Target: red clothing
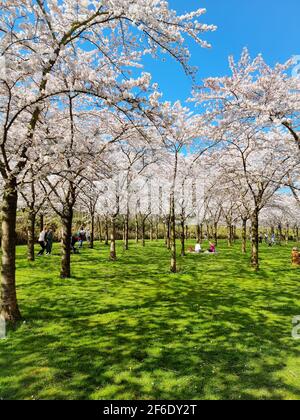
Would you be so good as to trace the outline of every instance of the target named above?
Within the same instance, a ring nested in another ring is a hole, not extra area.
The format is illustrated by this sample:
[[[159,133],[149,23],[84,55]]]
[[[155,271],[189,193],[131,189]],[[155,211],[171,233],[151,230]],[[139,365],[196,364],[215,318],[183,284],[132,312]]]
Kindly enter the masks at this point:
[[[215,245],[211,244],[213,245],[210,245],[209,252],[214,253],[216,252],[216,249]]]

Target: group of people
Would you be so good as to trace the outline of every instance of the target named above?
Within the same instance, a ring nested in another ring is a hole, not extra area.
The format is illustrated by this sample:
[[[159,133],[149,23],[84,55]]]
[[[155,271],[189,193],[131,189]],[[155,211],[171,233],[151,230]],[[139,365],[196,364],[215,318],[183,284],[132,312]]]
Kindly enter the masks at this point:
[[[46,255],[51,255],[52,251],[53,239],[53,233],[52,229],[45,226],[41,232],[40,233],[39,237],[38,242],[41,248],[41,249],[38,254],[38,256],[42,256],[45,252],[46,250]]]
[[[90,245],[91,241],[91,235],[89,230],[88,229],[86,230],[85,231],[84,226],[81,226],[79,230],[74,234],[72,235],[71,240],[71,249],[73,253],[79,253],[79,249],[83,247],[84,240],[85,241],[87,241]],[[75,245],[78,244],[78,247]]]
[[[53,241],[53,230],[45,226],[39,235],[38,242],[41,248],[37,256],[42,256],[46,251],[46,255],[51,255],[52,251]],[[79,230],[71,236],[71,249],[73,253],[79,253],[79,249],[83,247],[84,241],[91,242],[91,235],[89,229],[85,230],[82,225]],[[78,243],[78,247],[76,246]]]
[[[202,250],[201,244],[198,241],[193,249],[193,247],[191,247],[188,249],[188,253],[201,254],[199,253],[215,254],[217,253],[216,246],[215,244],[211,242],[209,243],[209,247],[206,251]]]
[[[259,242],[262,244],[264,240],[266,242],[264,243],[271,247],[272,246],[276,245],[276,237],[275,233],[274,233],[269,236],[266,232],[264,236],[262,232],[259,237]]]

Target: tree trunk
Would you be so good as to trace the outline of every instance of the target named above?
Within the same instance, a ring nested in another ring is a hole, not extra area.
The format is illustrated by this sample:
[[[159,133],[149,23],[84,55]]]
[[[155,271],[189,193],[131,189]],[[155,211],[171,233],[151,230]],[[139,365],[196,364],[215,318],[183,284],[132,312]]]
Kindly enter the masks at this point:
[[[91,236],[90,247],[89,245],[90,249],[94,249],[94,244],[95,228],[95,215],[93,212],[91,215],[91,233],[90,231]]]
[[[185,227],[185,236],[186,242],[189,238],[189,228],[187,224]]]
[[[278,228],[279,232],[279,243],[281,244],[282,239],[283,241],[283,236],[282,225],[280,224]]]
[[[170,217],[170,230],[171,235],[170,239],[171,251],[171,264],[170,268],[171,272],[175,273],[177,272],[177,268],[176,247],[176,226],[175,205],[175,200],[174,193],[173,193],[170,201],[171,203],[170,208],[171,212]],[[184,236],[184,231],[183,234]]]
[[[210,242],[211,237],[210,236],[210,228],[208,222],[206,226],[207,226],[207,238]]]
[[[229,225],[228,223],[227,228],[227,235],[228,247],[232,247],[232,228],[231,224]]]
[[[156,226],[155,231],[156,229],[155,240],[158,241],[159,239],[159,220],[156,221]]]
[[[112,217],[111,220],[111,235],[110,252],[110,259],[114,261],[115,261],[117,257],[116,254],[116,221],[115,217]]]
[[[72,230],[73,212],[73,208],[68,207],[64,212],[62,219],[62,226],[63,230],[62,239],[62,252],[61,265],[61,269],[60,278],[71,278],[71,244]]]
[[[196,230],[197,243],[201,243],[201,238],[200,225],[198,224],[197,223]]]
[[[259,211],[256,209],[252,215],[251,220],[252,226],[251,230],[252,238],[252,248],[251,263],[252,267],[256,270],[260,269],[259,268],[259,220],[258,222],[259,215]]]
[[[35,241],[35,230],[36,212],[32,210],[29,210],[28,216],[27,227],[27,257],[28,261],[35,261],[35,255],[34,251]]]
[[[247,219],[242,219],[242,253],[244,253],[244,255],[247,251]]]
[[[181,220],[181,256],[185,256],[186,255],[185,252],[185,237],[186,239],[185,235],[186,231],[185,233],[185,222],[183,217]]]
[[[218,224],[216,221],[214,224],[214,240],[216,247],[218,244]]]
[[[125,220],[125,217],[123,217],[122,230],[122,239],[124,244],[125,242],[125,234],[126,236],[125,232],[126,226]]]
[[[129,250],[129,208],[127,208],[127,211],[125,217],[125,224],[124,237],[124,244],[125,250]]]
[[[234,225],[232,225],[232,242],[235,243],[236,241],[236,226]]]
[[[102,225],[100,217],[98,217],[98,228],[99,238],[99,242],[102,243]]]
[[[287,225],[286,228],[286,232],[285,237],[286,245],[290,244],[289,243],[289,235],[290,237],[289,225]]]
[[[2,210],[2,257],[1,280],[1,296],[0,313],[4,320],[14,323],[22,318],[19,309],[17,299],[15,277],[16,240],[16,228],[17,206],[17,186],[16,179],[14,178],[4,184]]]
[[[145,220],[143,216],[142,218],[142,224],[141,229],[142,227],[141,231],[142,235],[142,246],[145,247]]]
[[[109,232],[108,223],[108,219],[109,218],[105,217],[105,245],[108,246],[109,244]]]
[[[166,236],[167,234],[166,241],[166,245],[168,250],[171,250],[171,216],[169,215],[167,219],[167,223]]]
[[[43,231],[44,227],[44,216],[41,212],[40,214],[40,218],[39,222],[40,228],[40,232]]]
[[[150,240],[152,243],[153,239],[153,235],[154,237],[153,232],[153,220],[151,216],[150,221]]]
[[[138,217],[136,214],[135,221],[135,240],[137,244],[139,241],[139,228]]]

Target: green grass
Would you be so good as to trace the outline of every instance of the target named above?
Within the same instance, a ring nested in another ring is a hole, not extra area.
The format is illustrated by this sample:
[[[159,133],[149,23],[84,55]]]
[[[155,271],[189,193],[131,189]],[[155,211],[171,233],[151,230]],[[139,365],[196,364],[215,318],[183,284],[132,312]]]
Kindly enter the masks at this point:
[[[86,249],[79,255],[74,256],[72,266],[74,277],[68,280],[58,278],[60,259],[58,246],[54,256],[41,258],[31,265],[26,261],[26,248],[18,247],[17,278],[19,302],[25,322],[9,332],[7,339],[0,341],[0,399],[300,399],[300,342],[291,338],[292,318],[300,313],[299,278],[300,270],[290,267],[290,247],[262,248],[261,261],[262,269],[257,275],[249,267],[249,256],[240,255],[240,244],[229,250],[222,242],[219,255],[191,255],[179,260],[181,271],[175,275],[168,274],[169,254],[161,243],[147,243],[146,249],[134,244],[126,254],[118,244],[119,259],[114,264],[107,259],[108,249],[103,246],[93,251]]]

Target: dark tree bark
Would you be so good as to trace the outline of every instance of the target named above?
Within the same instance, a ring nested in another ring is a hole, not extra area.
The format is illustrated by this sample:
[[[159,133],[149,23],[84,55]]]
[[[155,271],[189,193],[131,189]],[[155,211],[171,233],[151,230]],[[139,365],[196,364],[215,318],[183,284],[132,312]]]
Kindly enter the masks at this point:
[[[66,205],[64,208],[62,218],[62,252],[61,265],[61,269],[60,278],[71,278],[71,241],[72,233],[73,211],[73,207]]]
[[[41,212],[39,218],[39,223],[40,231],[43,231],[44,227],[44,216]]]
[[[187,224],[185,227],[185,236],[186,242],[189,238],[189,228]]]
[[[171,250],[171,215],[168,215],[167,221],[166,232],[166,245],[168,250]]]
[[[216,221],[214,224],[214,240],[216,247],[218,244],[218,224]]]
[[[200,242],[202,245],[203,239],[203,224],[200,224]]]
[[[208,223],[207,222],[206,228],[207,226],[207,238],[210,242],[211,237],[210,232],[210,227]]]
[[[142,241],[142,246],[145,247],[145,219],[142,215],[141,222],[141,231],[142,239],[141,237]]]
[[[185,230],[185,222],[184,218],[181,218],[180,227],[181,225],[181,256],[185,256],[186,255],[185,250],[186,231]]]
[[[92,213],[91,216],[91,238],[90,245],[90,249],[94,249],[94,245],[95,231],[95,213]]]
[[[1,302],[0,313],[5,320],[9,322],[14,323],[21,319],[20,311],[18,306],[16,289],[15,274],[16,242],[16,228],[17,206],[17,183],[15,178],[12,178],[6,182],[4,186],[2,208],[2,257],[1,280]]]

